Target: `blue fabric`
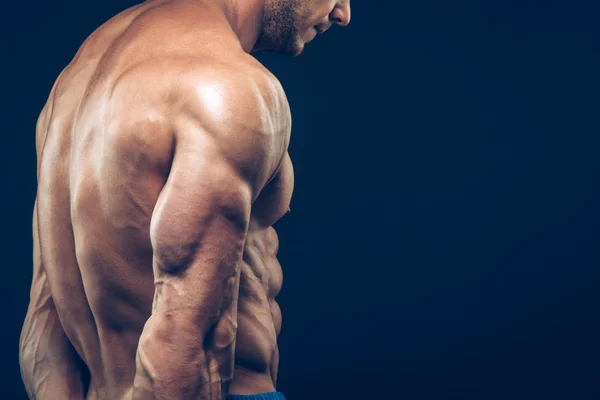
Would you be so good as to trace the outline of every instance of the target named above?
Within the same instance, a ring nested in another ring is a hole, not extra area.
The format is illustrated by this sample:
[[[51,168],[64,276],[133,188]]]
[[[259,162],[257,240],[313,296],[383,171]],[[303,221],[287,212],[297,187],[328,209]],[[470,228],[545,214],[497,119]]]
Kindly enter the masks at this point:
[[[227,396],[227,400],[286,400],[282,393],[278,392],[268,392],[270,393],[265,393],[249,395],[233,395],[231,394]]]

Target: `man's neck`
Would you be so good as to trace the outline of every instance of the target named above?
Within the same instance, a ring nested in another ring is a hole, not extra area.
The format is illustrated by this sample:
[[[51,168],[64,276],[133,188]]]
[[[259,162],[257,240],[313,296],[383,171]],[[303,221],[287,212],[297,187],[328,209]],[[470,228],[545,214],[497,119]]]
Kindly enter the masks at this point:
[[[175,0],[178,1],[184,1],[198,3],[217,10],[223,14],[235,34],[238,38],[242,47],[245,52],[249,53],[254,50],[261,33],[262,29],[264,10],[264,0]]]
[[[258,40],[262,31],[264,11],[264,0],[225,0],[227,8],[226,13],[226,17],[235,33],[239,39],[243,49],[248,53],[252,52],[255,48]]]

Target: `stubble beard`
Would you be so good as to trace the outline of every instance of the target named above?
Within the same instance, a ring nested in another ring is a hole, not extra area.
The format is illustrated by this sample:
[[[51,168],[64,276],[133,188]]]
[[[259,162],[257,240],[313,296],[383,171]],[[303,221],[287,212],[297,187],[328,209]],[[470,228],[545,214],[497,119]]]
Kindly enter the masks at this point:
[[[296,56],[302,53],[304,45],[298,36],[297,24],[300,20],[303,0],[270,0],[266,2],[263,20],[263,28],[259,40],[263,48],[285,55],[292,56]]]

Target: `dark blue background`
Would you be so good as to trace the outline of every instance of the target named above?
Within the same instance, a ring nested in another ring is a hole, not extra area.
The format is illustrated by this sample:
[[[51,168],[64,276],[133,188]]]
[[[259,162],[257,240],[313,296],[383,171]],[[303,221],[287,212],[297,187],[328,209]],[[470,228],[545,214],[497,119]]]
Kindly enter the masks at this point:
[[[597,8],[581,2],[501,1],[421,2],[353,0],[353,20],[350,27],[334,29],[310,44],[299,59],[263,53],[257,57],[278,76],[287,92],[294,118],[290,151],[296,170],[296,188],[290,214],[277,224],[281,239],[280,257],[284,270],[284,286],[279,298],[285,321],[280,339],[281,364],[278,388],[291,400],[370,399],[600,399],[600,233],[599,147],[600,43]],[[3,306],[1,399],[25,399],[17,359],[18,337],[26,309],[31,268],[31,214],[35,192],[34,124],[58,73],[70,61],[80,44],[97,26],[135,1],[48,0],[42,3],[8,3],[2,28],[3,54],[4,233],[2,296]]]

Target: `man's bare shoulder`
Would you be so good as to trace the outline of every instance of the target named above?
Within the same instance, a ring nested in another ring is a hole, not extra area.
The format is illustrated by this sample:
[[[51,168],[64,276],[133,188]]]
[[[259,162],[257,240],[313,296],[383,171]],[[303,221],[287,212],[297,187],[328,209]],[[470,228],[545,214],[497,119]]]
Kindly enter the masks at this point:
[[[142,62],[123,72],[115,79],[111,93],[112,103],[129,111],[141,108],[141,111],[148,111],[148,107],[158,108],[170,116],[195,115],[208,123],[238,122],[247,125],[269,121],[274,129],[278,122],[285,122],[289,117],[289,108],[285,94],[278,80],[255,60],[240,59],[223,61],[212,57],[199,58],[185,55],[161,61],[153,60]]]
[[[214,63],[198,69],[186,76],[178,84],[177,90],[185,104],[189,104],[192,112],[205,123],[214,124],[216,131],[221,125],[240,130],[247,130],[267,134],[282,133],[289,118],[289,110],[283,89],[277,80],[262,67],[248,61],[242,61],[234,64],[226,64]]]
[[[193,135],[199,136],[199,140],[207,140],[219,147],[227,158],[245,169],[252,170],[259,161],[269,171],[274,171],[281,161],[289,143],[291,124],[289,107],[282,88],[278,81],[256,61],[242,59],[226,63],[222,61],[208,58],[199,60],[194,57],[183,57],[172,59],[164,65],[150,62],[141,64],[119,77],[112,92],[111,103],[112,113],[124,120],[118,133],[120,145],[140,146],[140,135],[147,136],[147,132],[153,132],[153,126],[159,129],[161,143],[170,143],[178,137]],[[144,142],[150,140],[145,136]]]

